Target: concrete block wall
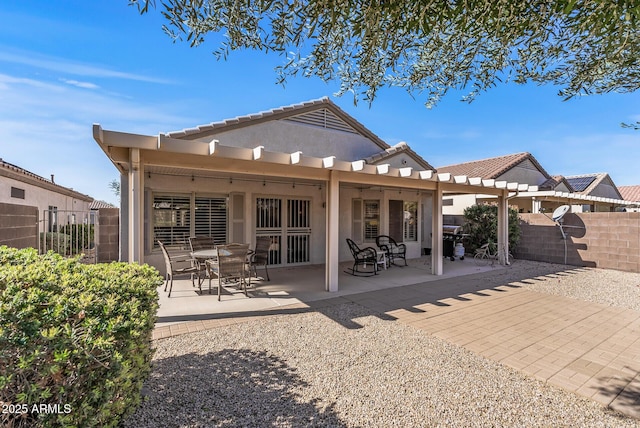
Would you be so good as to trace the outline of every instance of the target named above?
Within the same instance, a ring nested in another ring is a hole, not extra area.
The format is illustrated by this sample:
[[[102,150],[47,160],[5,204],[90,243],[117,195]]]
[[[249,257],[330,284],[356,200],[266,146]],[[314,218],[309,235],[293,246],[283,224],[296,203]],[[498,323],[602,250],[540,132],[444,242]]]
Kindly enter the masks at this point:
[[[100,208],[98,214],[98,225],[99,223],[97,242],[97,260],[100,264],[119,260],[119,208]]]
[[[565,215],[563,228],[567,236],[566,245],[566,263],[570,265],[606,268],[640,273],[640,213],[626,212],[595,212],[593,213],[569,213]],[[520,214],[521,222],[521,240],[514,252],[515,258],[557,263],[565,263],[565,242],[558,226],[543,214]]]
[[[0,203],[0,245],[5,245],[17,248],[26,248],[31,247],[38,248],[38,207],[3,203]]]

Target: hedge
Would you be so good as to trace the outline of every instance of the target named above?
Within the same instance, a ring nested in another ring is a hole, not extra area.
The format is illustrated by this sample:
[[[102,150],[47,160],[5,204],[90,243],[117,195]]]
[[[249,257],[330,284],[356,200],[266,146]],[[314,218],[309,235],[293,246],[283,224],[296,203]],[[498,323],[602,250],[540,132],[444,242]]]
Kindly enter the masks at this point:
[[[488,242],[497,243],[497,229],[498,207],[493,204],[477,204],[464,209],[465,231],[469,235],[467,252],[473,252],[475,249]],[[509,246],[511,250],[516,247],[520,239],[520,225],[518,211],[510,206],[508,209],[508,222]]]
[[[150,373],[152,356],[151,337],[158,306],[157,287],[162,280],[157,271],[146,265],[118,263],[91,265],[81,264],[78,258],[65,258],[51,251],[40,257],[35,249],[19,250],[2,246],[0,250],[0,398],[3,408],[0,417],[0,427],[114,427],[139,405],[141,386]]]

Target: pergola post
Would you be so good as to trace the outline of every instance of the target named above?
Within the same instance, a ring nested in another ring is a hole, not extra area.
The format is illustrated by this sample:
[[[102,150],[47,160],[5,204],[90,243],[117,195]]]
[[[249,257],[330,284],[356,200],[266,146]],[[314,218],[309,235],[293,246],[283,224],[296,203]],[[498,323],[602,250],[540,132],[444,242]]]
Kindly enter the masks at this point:
[[[432,256],[431,269],[433,275],[443,275],[443,241],[442,237],[443,229],[443,215],[442,206],[443,192],[441,183],[436,183],[436,189],[433,193],[433,206],[432,229]]]
[[[143,256],[142,246],[143,239],[142,228],[143,220],[143,174],[140,152],[139,148],[131,148],[129,155],[128,188],[128,202],[129,208],[128,212],[129,216],[128,221],[128,262],[143,262]]]
[[[330,173],[330,177],[327,188],[326,223],[326,251],[325,274],[325,291],[334,292],[338,291],[339,252],[339,222],[340,218],[339,207],[339,182],[338,171],[332,170]]]
[[[497,233],[498,241],[498,260],[501,265],[507,265],[507,255],[509,251],[509,241],[508,206],[508,193],[506,190],[498,199]]]

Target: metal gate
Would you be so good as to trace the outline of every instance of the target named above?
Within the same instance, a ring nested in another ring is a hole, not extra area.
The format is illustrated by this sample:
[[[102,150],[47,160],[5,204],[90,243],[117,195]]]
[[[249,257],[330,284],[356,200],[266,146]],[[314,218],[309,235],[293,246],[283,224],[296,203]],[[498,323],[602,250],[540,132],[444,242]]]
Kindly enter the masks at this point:
[[[267,236],[271,238],[271,246],[269,252],[269,264],[279,265],[284,264],[298,264],[309,263],[311,259],[311,200],[303,199],[256,198],[256,236]]]
[[[39,223],[39,254],[52,250],[66,257],[81,255],[81,260],[86,263],[97,263],[98,229],[98,211],[80,211],[60,210],[52,206],[45,210]]]

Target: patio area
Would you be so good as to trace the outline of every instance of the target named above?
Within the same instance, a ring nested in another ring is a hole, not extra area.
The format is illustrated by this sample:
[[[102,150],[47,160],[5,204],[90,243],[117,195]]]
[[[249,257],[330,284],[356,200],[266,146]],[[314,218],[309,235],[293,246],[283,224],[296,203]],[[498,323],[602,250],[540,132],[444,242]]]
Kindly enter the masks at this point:
[[[170,300],[162,292],[158,323],[153,335],[157,339],[216,328],[240,328],[241,324],[264,325],[268,317],[293,317],[316,312],[324,314],[342,328],[356,331],[364,328],[361,318],[344,318],[330,309],[354,303],[368,314],[381,320],[405,324],[486,358],[517,370],[533,378],[585,397],[640,420],[640,338],[640,312],[625,305],[610,305],[558,295],[544,293],[528,288],[543,284],[570,289],[573,284],[603,290],[602,294],[617,293],[622,285],[638,279],[628,273],[517,260],[513,268],[494,266],[478,267],[472,259],[444,261],[444,276],[429,275],[429,258],[411,259],[408,267],[393,267],[373,277],[355,277],[343,272],[350,264],[341,264],[340,292],[330,293],[323,290],[324,266],[311,266],[270,270],[271,282],[259,281],[246,298],[242,292],[226,292],[218,303],[216,293],[198,295],[188,279],[178,281]],[[606,280],[593,282],[594,277]],[[637,299],[633,291],[630,298]]]
[[[261,278],[265,271],[258,266],[258,278],[252,277],[247,298],[241,290],[236,290],[232,287],[223,288],[221,301],[217,300],[216,279],[213,280],[211,295],[208,289],[208,279],[202,285],[202,294],[186,275],[174,280],[171,298],[163,291],[164,284],[159,288],[160,304],[156,329],[170,326],[191,321],[206,320],[253,316],[256,312],[298,304],[302,304],[354,294],[434,281],[442,279],[500,269],[500,265],[478,267],[471,258],[451,260],[444,259],[444,275],[436,276],[431,274],[431,256],[424,256],[420,258],[408,260],[408,266],[392,266],[386,270],[382,269],[376,276],[354,276],[346,272],[351,266],[350,262],[340,263],[339,291],[330,293],[325,290],[325,265],[314,265],[269,269],[271,281]]]

